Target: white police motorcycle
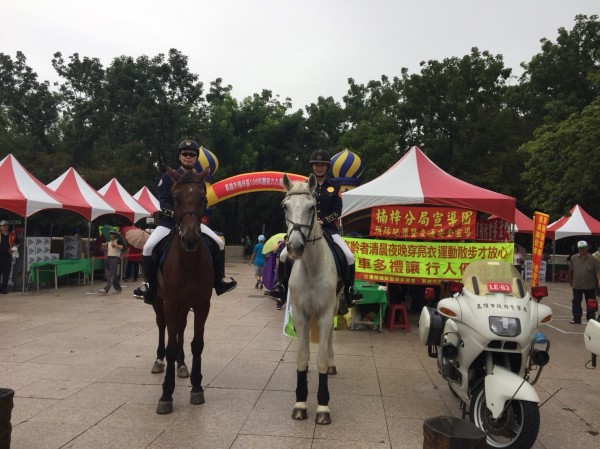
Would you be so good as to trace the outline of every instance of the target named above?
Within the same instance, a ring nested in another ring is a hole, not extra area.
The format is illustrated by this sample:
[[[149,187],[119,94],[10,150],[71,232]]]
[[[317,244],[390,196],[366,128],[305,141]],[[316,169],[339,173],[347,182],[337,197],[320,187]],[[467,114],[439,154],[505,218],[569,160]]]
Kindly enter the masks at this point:
[[[596,368],[596,359],[598,354],[600,354],[600,322],[595,320],[589,320],[584,331],[584,339],[585,345],[587,350],[592,353],[591,360],[591,368],[594,369]]]
[[[427,346],[430,357],[436,358],[439,372],[448,383],[451,390],[459,399],[464,419],[467,415],[476,426],[486,433],[488,448],[531,448],[535,442],[540,427],[539,396],[532,385],[538,380],[543,368],[549,361],[549,340],[536,330],[553,319],[551,308],[538,302],[548,294],[545,286],[533,287],[530,295],[523,279],[513,265],[499,261],[476,261],[467,266],[461,283],[451,281],[446,285],[452,293],[451,297],[440,300],[436,309],[429,307],[423,308],[419,323],[420,341]]]

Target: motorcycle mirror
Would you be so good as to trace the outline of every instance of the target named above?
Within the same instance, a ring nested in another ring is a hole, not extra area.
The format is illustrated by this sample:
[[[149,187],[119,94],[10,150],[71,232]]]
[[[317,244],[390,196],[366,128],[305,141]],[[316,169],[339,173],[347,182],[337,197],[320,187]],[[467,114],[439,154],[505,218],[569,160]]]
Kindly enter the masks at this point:
[[[531,288],[531,294],[538,302],[543,298],[548,296],[548,291],[547,286],[535,286]]]
[[[447,285],[448,290],[453,293],[461,293],[463,289],[464,285],[462,283],[453,281],[449,281]]]

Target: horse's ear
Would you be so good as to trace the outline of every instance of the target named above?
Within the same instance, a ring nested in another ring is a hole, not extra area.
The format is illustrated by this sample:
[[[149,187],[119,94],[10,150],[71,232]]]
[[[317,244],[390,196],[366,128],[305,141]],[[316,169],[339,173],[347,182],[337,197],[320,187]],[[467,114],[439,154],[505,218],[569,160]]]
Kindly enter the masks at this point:
[[[293,184],[285,172],[283,175],[283,186],[286,192],[290,190]]]
[[[203,171],[199,173],[199,175],[201,180],[204,181],[207,176],[208,176],[210,171],[210,167],[206,167]]]
[[[170,167],[168,166],[166,166],[166,170],[170,177],[176,182],[181,178],[181,174],[180,174]]]
[[[308,180],[308,187],[311,193],[311,195],[315,191],[317,183],[317,180],[314,174],[311,173]]]

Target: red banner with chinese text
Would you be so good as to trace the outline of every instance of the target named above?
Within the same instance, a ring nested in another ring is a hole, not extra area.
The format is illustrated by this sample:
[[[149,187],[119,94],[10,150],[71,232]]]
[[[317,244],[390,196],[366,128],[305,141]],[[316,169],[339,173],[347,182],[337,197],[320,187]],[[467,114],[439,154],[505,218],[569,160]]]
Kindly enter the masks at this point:
[[[367,281],[376,282],[426,284],[438,284],[443,280],[460,280],[467,265],[475,260],[502,260],[512,264],[513,258],[513,243],[422,242],[366,239],[344,237],[345,241],[355,256],[356,278]]]
[[[533,220],[533,237],[532,260],[532,265],[531,286],[539,286],[539,273],[543,255],[543,251],[547,226],[549,222],[549,215],[539,212],[535,212]]]
[[[431,240],[448,240],[475,239],[475,225],[476,215],[475,211],[455,208],[415,206],[381,206],[371,208],[371,217],[370,236],[393,238],[409,238]]]
[[[511,240],[510,231],[510,223],[500,218],[487,219],[489,220],[478,221],[476,224],[476,240],[497,241],[507,241]]]

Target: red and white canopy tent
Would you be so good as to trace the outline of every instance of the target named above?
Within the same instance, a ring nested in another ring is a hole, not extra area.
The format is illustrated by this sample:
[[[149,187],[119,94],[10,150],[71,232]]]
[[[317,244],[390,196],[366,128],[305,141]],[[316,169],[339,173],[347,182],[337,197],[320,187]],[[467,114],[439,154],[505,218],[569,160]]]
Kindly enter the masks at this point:
[[[592,217],[582,208],[576,204],[570,211],[570,212],[558,220],[550,224],[547,229],[546,237],[553,239],[553,261],[555,260],[556,250],[556,240],[573,236],[600,235],[600,222]],[[556,275],[556,266],[553,262],[553,280]]]
[[[152,213],[160,211],[160,204],[158,200],[150,191],[146,186],[143,186],[137,193],[133,195],[133,198],[137,200],[140,205],[149,212]]]
[[[92,221],[101,216],[116,213],[115,209],[110,206],[81,176],[75,169],[71,167],[64,173],[56,179],[47,185],[50,189],[63,195],[73,201],[82,201],[88,204],[89,209],[85,216],[89,223],[88,230],[88,241],[87,250],[90,261],[90,267],[93,267],[92,256],[90,249],[89,242],[91,243]],[[93,275],[90,284],[90,288],[93,292]]]
[[[121,215],[127,218],[131,223],[135,223],[141,219],[152,215],[136,201],[123,187],[114,177],[104,186],[97,191],[110,206],[114,208],[117,214]]]
[[[89,206],[84,216],[88,221],[92,221],[101,215],[112,214],[116,213],[115,209],[110,206],[80,175],[75,169],[71,167],[64,173],[46,186],[56,192],[73,201],[82,202]]]
[[[72,211],[84,217],[88,217],[91,208],[89,204],[81,199],[74,199],[65,197],[59,193],[55,192],[46,186],[25,169],[11,153],[0,162],[0,203],[0,207],[25,218],[24,223],[24,239],[27,235],[27,218],[36,213],[48,209],[62,209]],[[23,257],[23,273],[25,274],[27,257]],[[23,291],[25,291],[25,275],[23,275]]]
[[[63,209],[72,211],[84,216],[88,211],[89,205],[83,201],[73,201],[53,191],[47,187],[23,167],[13,155],[9,154],[0,163],[0,207],[26,218],[42,210],[49,209]]]
[[[450,206],[476,210],[495,215],[512,223],[515,219],[515,199],[468,183],[452,176],[441,169],[428,158],[416,145],[408,151],[397,163],[377,178],[363,185],[342,194],[343,207],[342,214],[342,220],[345,225],[350,222],[361,219],[365,215],[370,213],[370,208],[379,206],[408,205],[424,204],[442,206]]]
[[[547,237],[557,240],[572,236],[578,236],[591,235],[596,236],[600,235],[600,222],[592,217],[579,205],[575,205],[568,214],[549,225],[547,229]]]

